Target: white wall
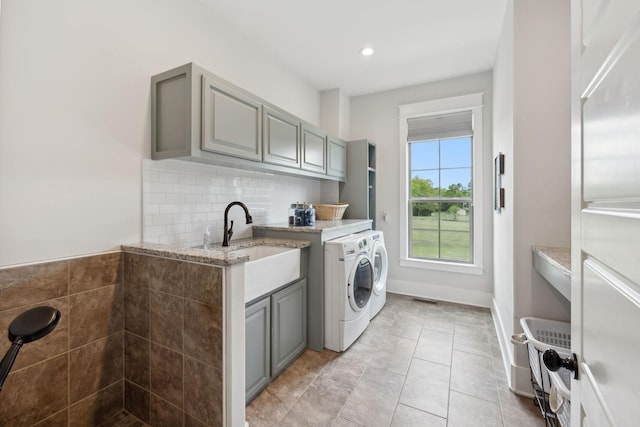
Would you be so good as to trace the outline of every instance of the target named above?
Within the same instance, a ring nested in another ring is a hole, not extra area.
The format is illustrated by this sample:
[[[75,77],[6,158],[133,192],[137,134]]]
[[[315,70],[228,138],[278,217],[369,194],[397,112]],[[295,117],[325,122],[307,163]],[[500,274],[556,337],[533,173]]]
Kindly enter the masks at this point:
[[[319,124],[319,93],[304,81],[246,42],[198,0],[122,0],[100,1],[68,0],[3,0],[0,26],[0,196],[0,266],[99,252],[141,239],[142,159],[150,157],[150,75],[193,61],[239,86],[314,124]]]
[[[519,318],[529,316],[568,321],[570,317],[570,308],[532,267],[531,245],[568,247],[570,243],[570,30],[569,0],[511,0],[508,7],[499,52],[494,69],[495,102],[494,107],[494,155],[502,151],[506,157],[506,171],[503,182],[506,194],[506,208],[494,216],[495,274],[494,309],[502,322],[503,342],[508,343],[510,334],[520,331]],[[524,348],[508,345],[505,354],[511,367],[511,386],[522,392],[528,386],[528,364]]]
[[[532,267],[531,245],[539,245],[569,247],[571,238],[570,191],[571,182],[570,165],[570,0],[518,0],[514,17],[515,38],[514,71],[515,92],[514,111],[514,233],[515,281],[529,286],[518,286],[515,303],[517,317],[532,316],[568,321],[570,317],[568,309]]]
[[[376,228],[383,231],[389,256],[389,267],[388,288],[392,291],[426,297],[489,306],[491,299],[493,270],[492,251],[492,228],[490,212],[486,212],[483,227],[484,240],[483,247],[485,268],[482,275],[458,274],[446,272],[403,267],[399,266],[400,248],[400,216],[405,214],[400,208],[401,179],[399,172],[400,159],[398,105],[484,92],[484,149],[482,154],[484,167],[484,206],[489,210],[493,206],[491,184],[492,73],[487,72],[478,74],[351,98],[351,139],[369,139],[377,144],[376,186]],[[383,221],[383,212],[389,212],[389,221]]]
[[[493,72],[494,101],[493,108],[494,113],[493,130],[493,158],[502,152],[505,156],[505,172],[502,178],[502,186],[505,190],[505,208],[493,215],[494,275],[494,318],[503,330],[502,337],[510,337],[514,332],[514,265],[513,261],[514,227],[514,200],[513,195],[514,159],[513,152],[514,130],[514,103],[513,30],[513,1],[508,3],[495,65]],[[509,361],[513,361],[513,347],[510,345],[503,348]]]

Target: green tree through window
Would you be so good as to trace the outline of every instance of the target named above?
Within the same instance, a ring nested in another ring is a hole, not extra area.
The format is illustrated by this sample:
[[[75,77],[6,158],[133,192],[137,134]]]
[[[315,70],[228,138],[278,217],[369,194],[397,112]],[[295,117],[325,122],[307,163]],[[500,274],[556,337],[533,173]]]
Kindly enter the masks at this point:
[[[472,233],[472,136],[446,138],[423,141],[413,141],[409,143],[410,167],[410,213],[410,257],[469,263],[473,262]]]

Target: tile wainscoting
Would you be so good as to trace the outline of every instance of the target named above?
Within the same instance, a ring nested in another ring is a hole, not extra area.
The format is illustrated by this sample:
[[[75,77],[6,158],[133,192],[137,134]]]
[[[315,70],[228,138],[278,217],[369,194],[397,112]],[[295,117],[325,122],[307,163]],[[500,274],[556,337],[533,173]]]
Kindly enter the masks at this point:
[[[23,346],[0,394],[0,425],[23,426],[42,422],[42,425],[94,425],[105,421],[123,409],[124,367],[123,340],[124,336],[123,265],[122,254],[118,252],[73,259],[0,269],[0,330],[4,336],[12,319],[32,306],[47,305],[57,308],[62,314],[60,322],[54,331],[40,340]],[[5,354],[11,343],[4,338],[0,343],[0,353]]]
[[[5,331],[16,316],[33,306],[50,305],[62,312],[61,320],[55,330],[40,340],[24,345],[0,393],[0,425],[23,426],[37,425],[78,426],[110,425],[118,420],[124,408],[144,422],[153,425],[222,425],[222,268],[124,252],[112,252],[93,256],[0,269],[0,331]],[[3,355],[11,345],[7,339],[0,341],[0,351]]]

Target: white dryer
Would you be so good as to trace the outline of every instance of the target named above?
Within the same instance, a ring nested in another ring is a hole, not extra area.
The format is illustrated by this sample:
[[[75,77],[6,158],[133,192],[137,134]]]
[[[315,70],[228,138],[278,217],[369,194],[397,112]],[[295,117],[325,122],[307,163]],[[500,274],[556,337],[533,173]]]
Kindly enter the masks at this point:
[[[370,301],[373,291],[373,264],[370,258],[368,239],[361,235],[353,234],[325,242],[325,252],[324,263],[325,275],[324,279],[325,299],[324,309],[325,315],[325,337],[324,344],[326,348],[339,352],[346,350],[362,333],[369,324],[370,317],[369,313]]]
[[[384,240],[383,232],[379,230],[368,230],[357,234],[367,238],[370,253],[370,257],[372,261],[374,270],[374,277],[373,292],[371,297],[370,316],[370,320],[375,317],[386,303],[387,278],[388,274],[388,258]]]

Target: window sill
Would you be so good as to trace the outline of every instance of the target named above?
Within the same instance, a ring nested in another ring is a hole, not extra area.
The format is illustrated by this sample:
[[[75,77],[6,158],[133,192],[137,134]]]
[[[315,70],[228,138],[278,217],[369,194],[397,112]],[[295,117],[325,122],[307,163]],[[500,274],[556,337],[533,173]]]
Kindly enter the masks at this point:
[[[449,262],[428,260],[406,259],[401,259],[399,264],[403,267],[408,267],[429,270],[434,270],[473,275],[482,275],[484,271],[484,268],[480,266],[472,264],[462,264]]]

